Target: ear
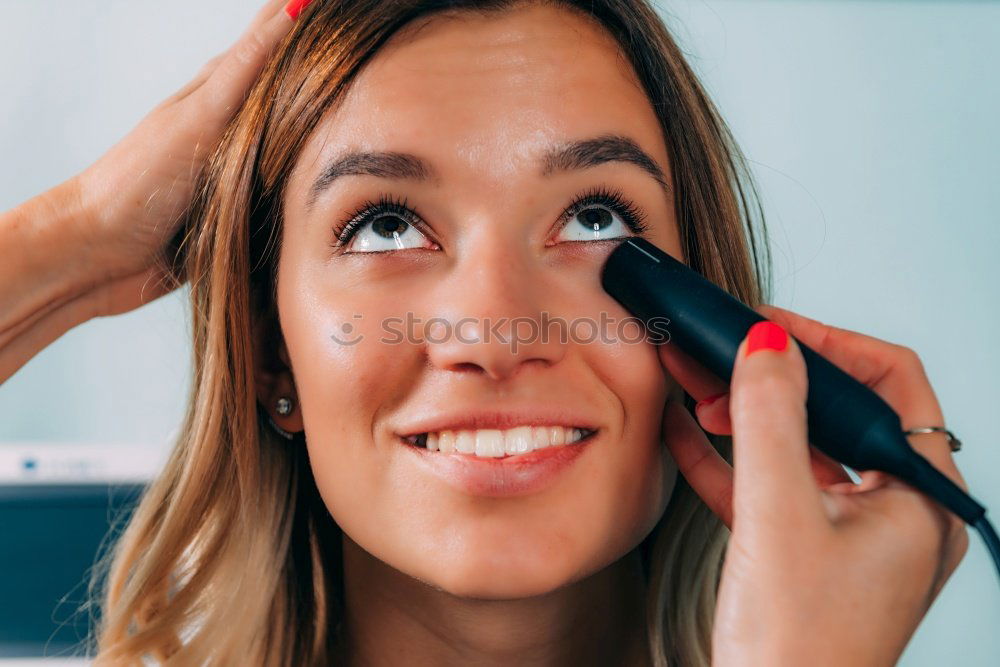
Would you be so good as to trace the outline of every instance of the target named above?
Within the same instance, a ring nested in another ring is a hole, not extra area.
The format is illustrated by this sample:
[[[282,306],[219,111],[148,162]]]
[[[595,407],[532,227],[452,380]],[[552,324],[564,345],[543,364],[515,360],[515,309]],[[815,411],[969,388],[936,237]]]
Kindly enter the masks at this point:
[[[276,316],[265,316],[255,322],[253,337],[255,386],[257,399],[270,417],[280,428],[293,433],[304,430],[304,426],[289,355]],[[291,402],[291,412],[286,415],[279,414],[277,407],[280,398],[288,398]]]

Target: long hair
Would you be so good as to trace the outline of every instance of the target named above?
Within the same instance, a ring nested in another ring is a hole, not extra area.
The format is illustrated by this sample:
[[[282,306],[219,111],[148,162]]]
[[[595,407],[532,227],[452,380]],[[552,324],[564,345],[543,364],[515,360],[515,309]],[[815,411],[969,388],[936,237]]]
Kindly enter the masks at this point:
[[[340,532],[318,494],[301,437],[292,444],[273,434],[255,397],[255,356],[280,334],[275,313],[275,273],[282,226],[281,193],[306,139],[366,63],[391,36],[412,20],[441,12],[497,13],[516,5],[518,0],[320,0],[311,4],[273,53],[200,175],[197,193],[169,257],[173,281],[190,283],[194,378],[182,429],[164,469],[148,487],[122,535],[104,557],[90,588],[101,593],[101,616],[93,640],[98,665],[140,664],[149,656],[170,665],[320,665],[332,662],[344,611]],[[591,18],[610,32],[633,67],[660,122],[674,179],[676,216],[686,263],[747,304],[761,304],[769,290],[770,256],[764,239],[764,220],[750,172],[729,131],[653,7],[645,0],[559,0],[556,4]],[[651,659],[655,665],[708,665],[715,599],[728,531],[680,477],[665,514],[638,547],[647,583],[646,619]],[[729,460],[732,439],[712,436],[713,445]]]

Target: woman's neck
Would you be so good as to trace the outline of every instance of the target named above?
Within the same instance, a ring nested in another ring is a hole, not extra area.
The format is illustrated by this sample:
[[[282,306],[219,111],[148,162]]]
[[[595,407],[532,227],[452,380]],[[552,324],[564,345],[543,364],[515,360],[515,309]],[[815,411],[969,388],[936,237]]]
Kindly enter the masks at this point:
[[[377,560],[344,534],[343,551],[345,610],[342,629],[344,641],[338,648],[337,664],[349,667],[379,667],[398,664],[431,665],[517,665],[544,667],[559,665],[598,665],[615,664],[643,667],[650,665],[645,620],[645,586],[637,550],[591,576],[542,596],[513,600],[481,600],[458,598],[404,574]]]

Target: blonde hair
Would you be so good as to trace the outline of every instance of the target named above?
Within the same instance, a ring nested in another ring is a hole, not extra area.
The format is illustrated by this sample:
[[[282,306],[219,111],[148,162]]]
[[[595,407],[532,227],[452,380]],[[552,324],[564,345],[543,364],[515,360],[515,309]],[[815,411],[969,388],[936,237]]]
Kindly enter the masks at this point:
[[[301,438],[292,445],[274,435],[258,405],[254,388],[255,353],[264,355],[280,333],[275,315],[274,277],[282,221],[281,192],[307,136],[342,95],[363,65],[395,32],[414,19],[442,12],[498,12],[520,4],[517,0],[321,0],[310,5],[274,53],[201,174],[197,196],[170,255],[174,280],[189,281],[194,355],[192,390],[180,435],[161,474],[149,485],[123,533],[92,582],[92,591],[102,590],[101,617],[95,636],[96,664],[140,664],[149,656],[168,664],[318,665],[332,662],[343,612],[340,531],[319,497]],[[763,216],[743,156],[655,10],[644,0],[561,1],[556,4],[590,17],[610,33],[630,61],[663,128],[674,180],[676,214],[684,255],[689,265],[746,303],[756,305],[765,299],[770,257],[763,239]],[[646,612],[652,664],[708,665],[715,597],[728,531],[680,477],[665,514],[638,548],[649,588]],[[712,437],[713,444],[729,459],[730,438]]]

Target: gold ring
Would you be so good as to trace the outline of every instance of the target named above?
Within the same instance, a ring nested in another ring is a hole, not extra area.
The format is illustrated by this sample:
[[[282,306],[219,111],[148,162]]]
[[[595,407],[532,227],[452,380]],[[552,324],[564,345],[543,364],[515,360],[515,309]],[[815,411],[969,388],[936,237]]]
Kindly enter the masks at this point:
[[[936,432],[940,432],[945,434],[952,452],[956,452],[960,450],[962,446],[961,442],[954,434],[944,427],[938,426],[934,426],[930,427],[919,427],[903,431],[905,435],[912,435]]]

